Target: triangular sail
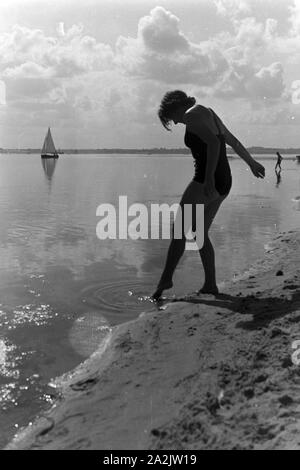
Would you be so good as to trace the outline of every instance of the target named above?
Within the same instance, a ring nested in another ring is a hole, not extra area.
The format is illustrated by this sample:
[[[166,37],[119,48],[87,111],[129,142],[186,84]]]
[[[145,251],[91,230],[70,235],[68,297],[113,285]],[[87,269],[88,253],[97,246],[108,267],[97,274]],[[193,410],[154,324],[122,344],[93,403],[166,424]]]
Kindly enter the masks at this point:
[[[42,154],[46,154],[50,153],[51,154],[55,154],[57,153],[55,147],[51,133],[50,128],[48,128],[48,131],[46,136],[44,142],[42,150]]]

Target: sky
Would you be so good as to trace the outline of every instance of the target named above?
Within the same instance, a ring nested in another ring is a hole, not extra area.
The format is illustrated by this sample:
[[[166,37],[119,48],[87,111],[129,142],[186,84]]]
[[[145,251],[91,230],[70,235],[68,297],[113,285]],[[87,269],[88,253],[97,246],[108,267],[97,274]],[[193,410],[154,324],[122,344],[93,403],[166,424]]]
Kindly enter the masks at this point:
[[[213,108],[233,134],[246,146],[287,147],[300,147],[300,0],[14,0],[0,0],[0,147],[11,148],[26,147],[41,148],[47,129],[50,125],[56,146],[60,148],[116,148],[183,147],[184,126],[179,124],[168,133],[160,123],[157,113],[161,99],[167,91],[179,89],[196,98],[198,103]]]

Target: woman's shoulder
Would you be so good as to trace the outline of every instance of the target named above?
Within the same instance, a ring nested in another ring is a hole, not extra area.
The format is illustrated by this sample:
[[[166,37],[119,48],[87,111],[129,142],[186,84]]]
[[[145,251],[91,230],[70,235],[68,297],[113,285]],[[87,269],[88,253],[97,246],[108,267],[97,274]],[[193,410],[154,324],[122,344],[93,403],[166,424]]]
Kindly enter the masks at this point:
[[[195,104],[195,105],[187,110],[184,115],[186,122],[190,122],[195,120],[193,119],[205,119],[209,116],[210,112],[207,108],[199,104]]]

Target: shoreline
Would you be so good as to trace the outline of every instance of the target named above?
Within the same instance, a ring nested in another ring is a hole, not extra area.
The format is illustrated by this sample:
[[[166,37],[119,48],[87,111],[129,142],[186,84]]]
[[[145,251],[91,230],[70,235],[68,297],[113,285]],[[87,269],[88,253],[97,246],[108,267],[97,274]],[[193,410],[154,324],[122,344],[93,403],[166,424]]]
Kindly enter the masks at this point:
[[[300,449],[300,365],[294,365],[291,359],[293,341],[300,340],[300,267],[300,232],[293,230],[279,234],[269,243],[264,258],[251,265],[248,270],[234,279],[223,283],[222,294],[179,297],[141,314],[138,318],[114,327],[96,352],[74,370],[57,379],[62,396],[49,411],[25,428],[6,446],[5,450],[38,449],[95,449],[99,450],[130,449],[169,450],[224,449]]]
[[[184,158],[189,157],[192,155],[186,151],[176,152],[167,152],[163,153],[155,152],[149,152],[145,151],[146,152],[84,152],[80,153],[80,152],[65,153],[68,157],[77,156],[92,156],[92,155],[104,158],[125,157],[135,157],[133,158],[139,157],[146,158],[151,156],[156,157],[165,157]],[[260,153],[256,154],[252,152],[252,156],[257,160],[264,160],[277,161],[277,157],[270,154],[266,154]],[[6,152],[8,153],[0,153],[0,155],[14,155],[12,156],[21,155],[30,156],[37,155],[37,152],[27,153],[29,152],[24,153],[18,152],[12,153]],[[284,156],[283,161],[292,161],[298,163],[296,154],[283,154]],[[227,157],[232,160],[239,160],[240,158],[237,154],[233,153],[227,152]],[[38,154],[39,159],[41,154]]]

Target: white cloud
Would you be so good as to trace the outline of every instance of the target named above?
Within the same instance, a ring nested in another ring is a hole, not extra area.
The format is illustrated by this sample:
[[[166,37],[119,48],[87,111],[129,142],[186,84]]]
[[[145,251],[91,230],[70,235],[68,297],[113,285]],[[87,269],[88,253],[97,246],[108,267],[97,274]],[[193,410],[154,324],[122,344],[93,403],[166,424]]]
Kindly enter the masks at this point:
[[[92,72],[110,68],[113,54],[111,48],[105,44],[99,43],[92,37],[83,33],[83,25],[74,25],[65,31],[63,23],[60,23],[57,28],[58,36],[54,37],[48,36],[41,30],[15,25],[10,32],[6,32],[0,36],[0,70],[2,79],[5,84],[7,108],[6,115],[8,123],[15,117],[15,124],[22,123],[24,116],[17,111],[26,112],[26,122],[40,124],[47,120],[47,115],[55,113],[57,123],[64,119],[74,120],[76,113],[81,112],[87,113],[94,107],[90,89],[86,91],[85,80],[80,78]]]
[[[60,22],[57,27],[57,32],[59,36],[64,36],[65,34],[64,27],[64,23],[62,22]]]
[[[4,81],[2,80],[0,80],[0,106],[2,105],[6,105],[6,86]]]
[[[259,97],[262,90],[274,84],[273,97],[281,96],[283,81],[283,69],[277,69],[276,78],[271,64],[265,63],[263,57],[269,49],[277,33],[277,20],[268,17],[264,23],[257,21],[255,17],[246,15],[252,14],[250,3],[245,0],[216,0],[218,12],[231,18],[234,33],[225,32],[200,43],[191,42],[181,30],[179,18],[171,12],[160,6],[153,8],[148,15],[141,18],[137,26],[137,34],[136,38],[120,36],[116,42],[115,52],[106,44],[98,43],[94,37],[84,34],[83,24],[75,24],[66,30],[63,21],[57,25],[57,37],[46,36],[41,30],[23,27],[16,25],[11,32],[3,34],[2,49],[3,53],[0,62],[8,88],[15,87],[17,79],[65,79],[97,71],[112,70],[113,67],[132,78],[152,80],[171,85],[197,85],[200,90],[215,96],[254,98],[256,89]],[[53,86],[56,90],[51,96],[57,97],[57,82],[53,81]]]
[[[162,7],[158,6],[151,10],[150,15],[141,18],[138,25],[138,37],[142,38],[145,48],[158,53],[170,53],[182,51],[188,51],[190,46],[189,41],[179,29],[179,19],[169,11],[166,10]]]
[[[230,109],[236,106],[239,110],[238,119],[255,125],[263,116],[269,122],[289,122],[293,94],[292,79],[286,80],[287,72],[300,63],[300,13],[299,0],[287,0],[285,21],[291,25],[289,30],[282,29],[281,13],[283,4],[276,0],[273,8],[269,0],[264,3],[254,0],[215,0],[216,10],[220,21],[224,21],[226,28],[200,41],[188,37],[188,27],[183,29],[179,16],[161,6],[157,6],[142,16],[136,24],[136,32],[129,36],[121,35],[115,39],[115,47],[100,42],[87,31],[87,27],[80,23],[67,27],[63,20],[57,23],[56,32],[50,35],[40,29],[16,25],[10,31],[0,34],[0,77],[5,85],[7,122],[23,123],[25,115],[27,122],[37,126],[44,124],[50,116],[57,123],[90,129],[97,133],[97,126],[102,129],[103,135],[112,135],[112,123],[118,127],[118,137],[120,141],[145,135],[149,136],[149,126],[156,133],[158,124],[156,113],[161,97],[167,89],[180,88],[205,100],[215,100],[221,103],[230,101]],[[270,110],[273,117],[267,117]]]
[[[293,104],[298,105],[300,104],[300,79],[296,80],[294,80],[291,84],[291,99]]]
[[[243,98],[255,102],[260,101],[261,99],[265,100],[265,105],[270,106],[270,100],[277,100],[283,97],[286,91],[283,76],[283,68],[281,63],[277,62],[265,67],[261,67],[257,72],[250,64],[240,62],[235,64],[228,73],[224,75],[222,80],[211,90],[211,94],[218,96],[224,99]]]
[[[229,16],[231,18],[235,18],[241,16],[248,15],[251,11],[251,7],[249,1],[245,0],[214,0],[217,10],[218,13],[225,16]]]
[[[274,63],[267,67],[262,67],[250,80],[246,81],[245,87],[249,94],[251,96],[255,99],[272,99],[280,97],[283,93],[285,89],[283,78],[283,68],[281,64],[277,62],[278,63]]]
[[[268,18],[262,22],[258,21],[254,16],[246,16],[253,13],[248,1],[227,0],[217,1],[218,12],[231,18],[233,32],[223,32],[205,41],[198,43],[191,42],[180,29],[179,19],[170,12],[161,7],[153,8],[149,15],[140,19],[138,26],[136,38],[130,38],[120,37],[117,42],[115,63],[130,76],[145,79],[150,79],[173,86],[197,86],[201,95],[217,96],[225,99],[240,98],[255,100],[265,97],[269,99],[280,99],[284,93],[284,72],[283,65],[278,62],[266,62],[266,56],[272,49],[274,41],[278,33],[278,22],[273,18]]]
[[[48,67],[44,67],[34,62],[29,61],[15,67],[9,67],[5,69],[3,73],[3,77],[16,79],[19,78],[40,78],[42,79],[51,78],[54,76],[54,72],[52,68]]]
[[[101,70],[106,69],[110,66],[113,55],[110,46],[97,42],[94,38],[83,34],[83,25],[74,25],[65,32],[61,22],[58,27],[58,37],[48,37],[39,29],[32,29],[18,25],[15,25],[10,33],[5,33],[0,36],[0,64],[1,70],[5,73],[6,68],[21,65],[27,62],[35,63],[37,67],[51,68],[51,76],[66,77],[81,74],[93,70]]]
[[[204,85],[216,81],[227,68],[227,62],[214,43],[206,42],[195,44],[189,41],[179,28],[179,19],[170,12],[161,7],[154,7],[149,15],[140,19],[136,38],[119,37],[116,46],[117,54],[115,60],[116,64],[132,75],[155,80],[170,84],[180,83],[185,84],[199,82]]]
[[[300,0],[294,0],[294,4],[290,6],[290,22],[292,27],[291,31],[291,35],[295,35],[296,36],[300,35]]]

